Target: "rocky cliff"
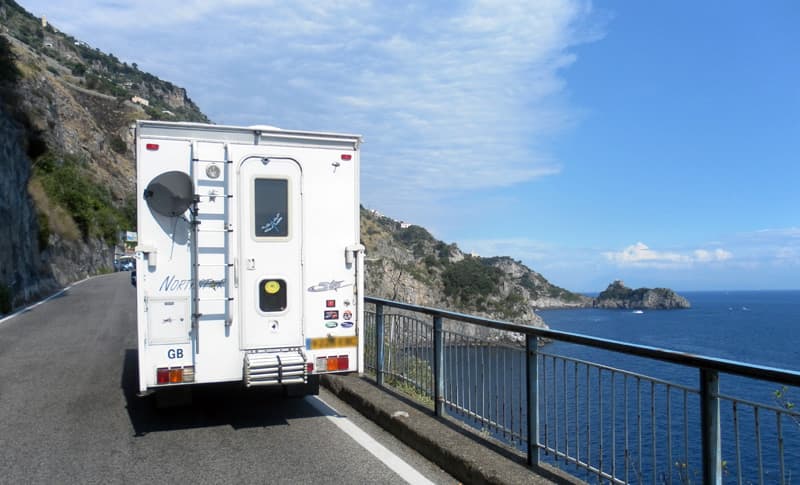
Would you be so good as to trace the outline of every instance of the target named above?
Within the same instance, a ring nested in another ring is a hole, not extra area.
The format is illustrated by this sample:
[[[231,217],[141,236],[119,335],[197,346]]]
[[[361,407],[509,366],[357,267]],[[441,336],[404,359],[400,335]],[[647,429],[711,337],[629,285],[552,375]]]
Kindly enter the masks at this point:
[[[685,309],[691,306],[687,299],[677,294],[672,290],[664,288],[656,288],[652,289],[646,288],[633,289],[626,287],[622,281],[618,280],[611,283],[594,301],[594,307],[612,309]]]
[[[135,184],[131,126],[133,120],[151,118],[196,121],[208,121],[182,89],[105,54],[35,18],[12,0],[0,0],[0,165],[3,175],[0,179],[0,313],[90,275],[111,270],[119,231],[135,229],[133,194]]]
[[[465,254],[454,244],[448,244],[436,239],[425,228],[400,222],[371,210],[361,209],[362,241],[367,249],[367,294],[425,306],[452,309],[472,314],[537,326],[544,326],[542,319],[534,312],[536,308],[590,307],[592,299],[568,291],[551,284],[543,277],[520,262],[508,257],[487,258]]]

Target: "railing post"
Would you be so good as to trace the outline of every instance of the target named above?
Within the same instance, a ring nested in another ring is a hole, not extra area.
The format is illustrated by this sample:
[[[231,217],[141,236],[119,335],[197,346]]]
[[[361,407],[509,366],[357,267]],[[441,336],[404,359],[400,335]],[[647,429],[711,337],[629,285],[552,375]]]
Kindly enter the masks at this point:
[[[375,315],[376,343],[376,360],[375,364],[376,372],[376,381],[378,386],[383,386],[384,382],[383,370],[384,354],[385,341],[384,338],[384,320],[383,305],[379,303],[376,303]]]
[[[703,484],[722,484],[722,479],[721,441],[720,420],[719,385],[719,376],[717,371],[706,369],[700,369],[701,426],[702,430],[703,472]]]
[[[441,316],[434,316],[433,324],[434,328],[433,362],[434,372],[434,410],[436,416],[444,416],[444,370],[443,347],[443,322]]]
[[[538,371],[538,337],[534,335],[526,335],[526,385],[527,407],[527,433],[528,445],[527,462],[530,467],[538,466],[540,458],[539,439],[539,416],[538,393],[538,384],[539,380]]]

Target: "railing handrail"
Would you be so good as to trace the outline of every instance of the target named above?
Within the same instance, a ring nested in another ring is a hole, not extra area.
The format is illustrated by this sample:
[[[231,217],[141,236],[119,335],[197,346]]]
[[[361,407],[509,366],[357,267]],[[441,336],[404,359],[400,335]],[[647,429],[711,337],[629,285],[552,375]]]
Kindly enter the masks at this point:
[[[536,327],[464,314],[456,312],[389,300],[365,295],[365,302],[422,313],[436,317],[460,321],[490,328],[583,345],[654,359],[681,365],[710,370],[800,387],[800,372],[724,359],[638,344],[627,343],[614,340],[574,333]]]

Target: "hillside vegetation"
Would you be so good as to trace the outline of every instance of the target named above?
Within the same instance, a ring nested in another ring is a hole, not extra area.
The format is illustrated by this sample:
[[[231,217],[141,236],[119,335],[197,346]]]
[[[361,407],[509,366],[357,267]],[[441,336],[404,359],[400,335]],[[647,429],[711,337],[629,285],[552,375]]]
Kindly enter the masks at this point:
[[[591,307],[592,299],[569,291],[549,283],[545,278],[520,262],[508,257],[482,257],[463,253],[456,244],[448,244],[436,239],[425,229],[416,225],[409,225],[366,209],[361,209],[362,241],[367,249],[367,294],[426,306],[441,307],[522,323],[541,325],[541,320],[534,312],[535,308]]]

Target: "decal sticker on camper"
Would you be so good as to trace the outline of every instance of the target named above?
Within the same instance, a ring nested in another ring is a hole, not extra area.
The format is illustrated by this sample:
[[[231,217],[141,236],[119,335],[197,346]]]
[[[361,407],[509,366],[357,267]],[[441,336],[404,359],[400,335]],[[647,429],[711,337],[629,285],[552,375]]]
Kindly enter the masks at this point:
[[[283,220],[282,216],[279,212],[274,215],[271,221],[269,221],[260,227],[264,234],[268,234],[273,231],[277,231],[279,225]]]
[[[314,285],[310,286],[308,289],[309,292],[318,292],[337,291],[341,288],[352,286],[352,283],[344,284],[344,280],[332,280],[330,281],[322,281]]]
[[[168,275],[161,284],[158,290],[160,292],[180,291],[189,289],[193,287],[192,279],[179,279],[174,275]],[[225,280],[201,279],[198,283],[199,288],[208,288],[214,290],[218,288],[224,288]]]
[[[358,343],[358,336],[339,336],[341,337],[327,336],[329,337],[315,338],[306,338],[306,349],[311,350],[334,348],[357,347]]]

